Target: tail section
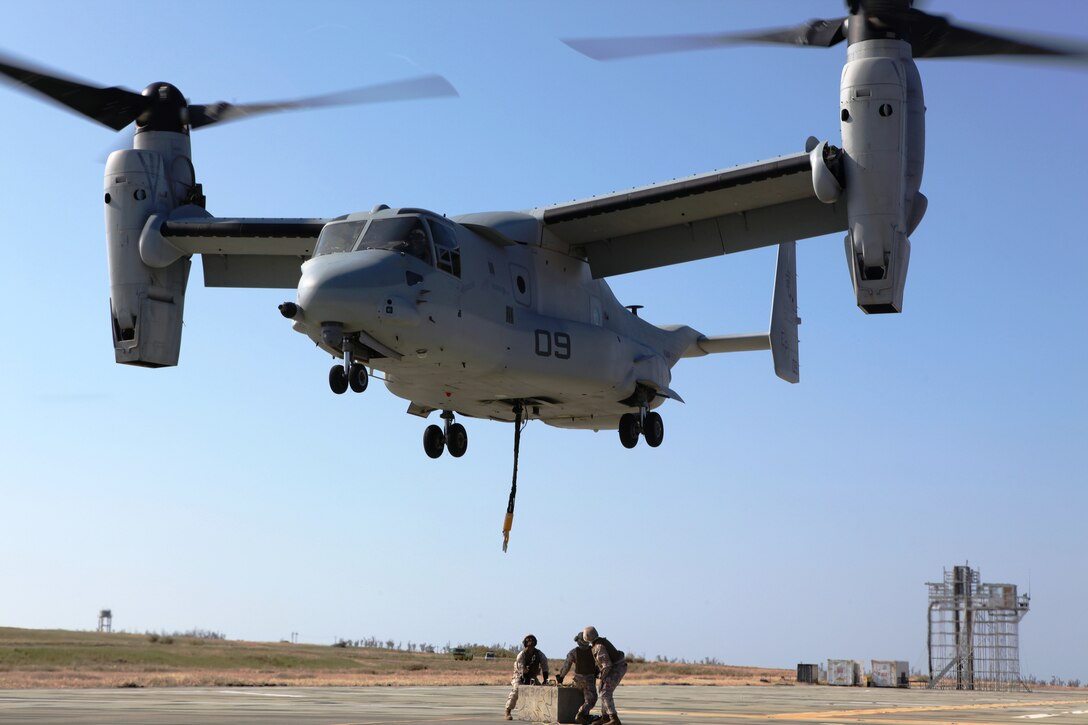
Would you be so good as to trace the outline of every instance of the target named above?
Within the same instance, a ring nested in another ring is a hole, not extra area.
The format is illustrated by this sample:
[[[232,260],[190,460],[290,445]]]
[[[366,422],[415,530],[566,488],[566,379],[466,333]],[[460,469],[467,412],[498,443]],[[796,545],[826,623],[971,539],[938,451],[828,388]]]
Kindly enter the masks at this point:
[[[682,357],[692,357],[710,354],[771,349],[776,375],[790,383],[799,383],[798,327],[800,320],[797,315],[796,271],[795,241],[780,243],[779,248],[769,333],[714,336],[699,336],[684,353]]]
[[[773,297],[769,338],[776,375],[789,383],[799,383],[799,350],[798,327],[800,320],[797,313],[796,262],[795,242],[780,243]]]

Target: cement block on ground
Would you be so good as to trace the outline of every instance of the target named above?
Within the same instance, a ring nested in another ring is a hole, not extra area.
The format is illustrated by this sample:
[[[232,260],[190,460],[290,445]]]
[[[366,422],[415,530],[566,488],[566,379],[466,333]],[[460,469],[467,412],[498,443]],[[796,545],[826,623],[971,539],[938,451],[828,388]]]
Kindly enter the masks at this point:
[[[585,700],[581,689],[569,686],[543,685],[520,685],[517,705],[512,714],[514,718],[521,721],[551,723],[574,723],[577,710]]]

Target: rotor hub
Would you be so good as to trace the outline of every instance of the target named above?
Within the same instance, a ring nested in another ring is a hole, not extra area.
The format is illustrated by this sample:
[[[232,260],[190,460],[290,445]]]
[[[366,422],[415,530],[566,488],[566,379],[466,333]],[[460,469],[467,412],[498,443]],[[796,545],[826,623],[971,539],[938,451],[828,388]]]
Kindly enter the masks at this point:
[[[148,99],[146,108],[136,119],[137,133],[148,131],[162,131],[189,134],[188,102],[176,86],[165,82],[156,82],[149,85],[140,94]]]

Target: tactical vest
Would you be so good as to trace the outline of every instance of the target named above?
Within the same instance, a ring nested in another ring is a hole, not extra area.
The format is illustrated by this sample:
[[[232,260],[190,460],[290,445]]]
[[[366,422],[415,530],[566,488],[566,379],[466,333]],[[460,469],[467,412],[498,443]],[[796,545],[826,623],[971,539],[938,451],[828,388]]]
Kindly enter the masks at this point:
[[[520,678],[522,684],[528,684],[536,675],[539,669],[540,661],[540,650],[534,649],[532,653],[527,655],[523,662],[523,673]]]
[[[606,638],[601,637],[594,641],[594,645],[600,644],[605,648],[610,660],[613,664],[618,662],[624,660],[625,656],[624,652],[616,649]]]
[[[598,671],[590,647],[575,647],[575,665],[574,670],[576,674],[583,675],[595,675]]]

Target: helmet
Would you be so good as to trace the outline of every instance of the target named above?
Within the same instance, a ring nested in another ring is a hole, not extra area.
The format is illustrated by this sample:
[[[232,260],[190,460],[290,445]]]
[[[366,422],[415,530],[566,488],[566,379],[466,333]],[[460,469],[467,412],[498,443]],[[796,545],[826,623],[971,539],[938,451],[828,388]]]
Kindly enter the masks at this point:
[[[574,640],[577,644],[582,645],[586,644],[583,636],[583,632],[579,630],[574,637]]]
[[[522,641],[523,647],[535,647],[537,644],[537,640],[536,636],[530,633],[525,636]]]
[[[582,635],[584,639],[587,643],[593,643],[599,636],[597,630],[592,626],[588,626],[584,628]]]

